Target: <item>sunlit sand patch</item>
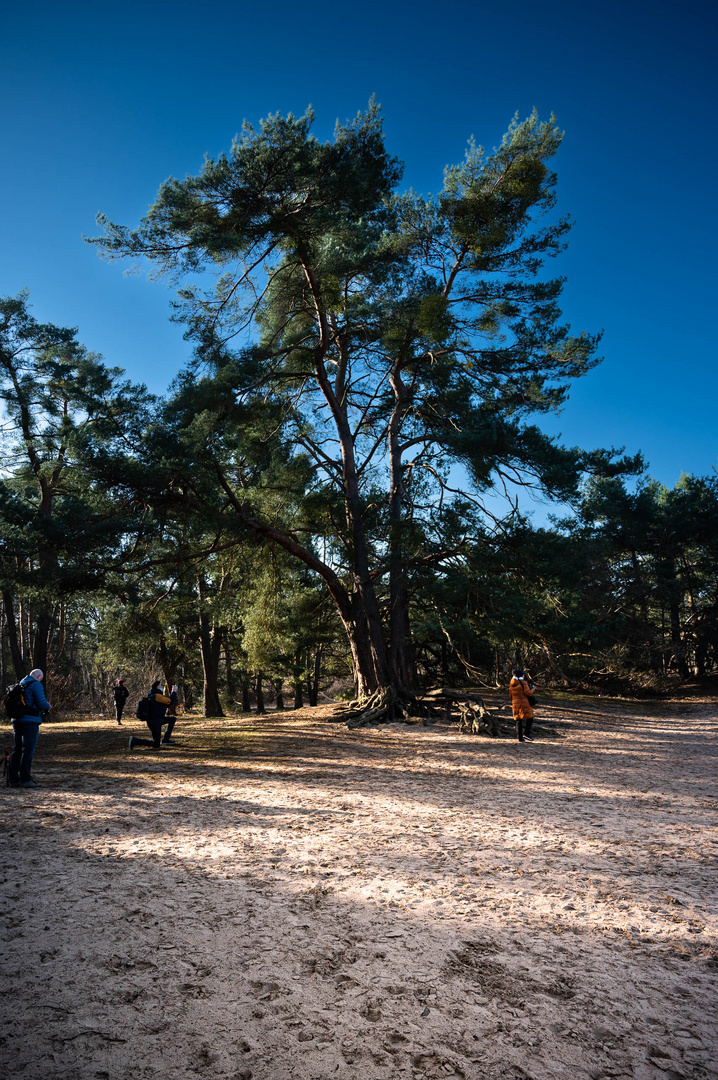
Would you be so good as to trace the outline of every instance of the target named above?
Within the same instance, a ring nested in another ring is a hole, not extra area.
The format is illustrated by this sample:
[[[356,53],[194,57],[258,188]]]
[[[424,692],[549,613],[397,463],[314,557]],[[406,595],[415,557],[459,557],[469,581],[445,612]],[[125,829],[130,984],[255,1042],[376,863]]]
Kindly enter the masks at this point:
[[[203,722],[186,720],[182,751],[157,762],[119,746],[95,755],[96,726],[62,724],[68,758],[52,757],[52,728],[44,735],[48,785],[9,819],[9,857],[31,837],[33,857],[20,938],[8,937],[4,977],[14,979],[13,1002],[33,1023],[32,1038],[18,1027],[12,1045],[31,1080],[68,1080],[89,1061],[114,1078],[160,1074],[183,1080],[207,1069],[223,1080],[250,1072],[255,1080],[327,1078],[385,1080],[453,1075],[478,1078],[533,1076],[540,1080],[586,1080],[600,1068],[611,1077],[710,1076],[714,1055],[710,993],[715,976],[714,811],[704,794],[712,783],[706,716],[680,717],[679,737],[663,712],[657,725],[612,711],[606,726],[596,703],[560,741],[533,744],[531,759],[508,740],[462,739],[452,730],[345,733],[306,715]],[[214,1058],[203,1065],[195,1053],[198,1040]],[[31,1076],[40,1049],[45,1073]]]

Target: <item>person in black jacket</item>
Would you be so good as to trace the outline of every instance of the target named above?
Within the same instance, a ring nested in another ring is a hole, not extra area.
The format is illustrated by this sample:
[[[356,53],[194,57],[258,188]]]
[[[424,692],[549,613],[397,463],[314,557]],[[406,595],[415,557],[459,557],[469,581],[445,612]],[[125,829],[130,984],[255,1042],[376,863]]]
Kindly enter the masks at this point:
[[[124,684],[124,678],[120,677],[117,682],[113,690],[116,718],[118,725],[122,726],[121,719],[125,703],[129,693],[128,689]]]
[[[129,740],[129,749],[132,750],[134,746],[149,746],[159,749],[161,745],[162,728],[167,708],[170,704],[170,698],[162,695],[162,683],[158,679],[152,685],[150,690],[146,696],[149,701],[149,714],[146,721],[152,735],[152,740],[145,739],[133,736]]]

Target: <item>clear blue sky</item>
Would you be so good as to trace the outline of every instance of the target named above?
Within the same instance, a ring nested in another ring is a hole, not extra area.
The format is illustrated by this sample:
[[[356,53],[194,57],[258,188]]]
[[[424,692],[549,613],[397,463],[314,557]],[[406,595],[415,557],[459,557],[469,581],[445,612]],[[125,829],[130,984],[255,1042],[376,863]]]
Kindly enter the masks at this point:
[[[708,2],[527,2],[431,2],[299,3],[280,0],[266,7],[245,2],[51,2],[28,0],[5,8],[0,45],[0,98],[3,164],[0,173],[0,296],[29,288],[36,318],[79,327],[82,342],[160,393],[190,355],[180,328],[168,321],[170,295],[164,285],[123,275],[122,265],[103,263],[81,235],[96,235],[95,214],[101,210],[116,222],[135,226],[167,176],[198,172],[204,157],[226,150],[244,120],[315,107],[317,135],[329,138],[336,119],[350,119],[375,94],[383,108],[388,149],[405,162],[405,183],[424,193],[440,189],[444,164],[461,161],[469,135],[490,149],[499,142],[513,114],[554,113],[567,136],[557,161],[560,209],[575,219],[569,250],[553,267],[568,277],[563,307],[574,330],[605,330],[603,365],[577,384],[562,415],[543,424],[573,445],[621,445],[645,452],[652,474],[671,486],[683,471],[706,474],[718,463],[718,377],[715,340],[716,298],[716,5]]]

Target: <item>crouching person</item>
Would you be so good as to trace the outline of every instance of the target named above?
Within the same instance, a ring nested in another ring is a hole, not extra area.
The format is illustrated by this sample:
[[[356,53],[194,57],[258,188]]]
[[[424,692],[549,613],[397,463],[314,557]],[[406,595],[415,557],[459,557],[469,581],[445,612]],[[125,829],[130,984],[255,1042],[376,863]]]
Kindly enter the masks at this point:
[[[154,682],[146,697],[139,702],[137,711],[138,716],[143,715],[153,738],[149,740],[133,736],[129,738],[129,749],[138,746],[151,746],[155,748],[161,748],[162,730],[167,708],[170,704],[170,698],[162,695],[162,683],[158,680]]]
[[[48,712],[50,707],[41,684],[44,677],[42,670],[34,669],[20,684],[25,705],[24,716],[13,720],[13,726],[15,739],[14,748],[9,760],[9,786],[14,787],[31,788],[41,786],[32,778],[31,767],[39,733],[39,727],[42,722],[42,714]]]

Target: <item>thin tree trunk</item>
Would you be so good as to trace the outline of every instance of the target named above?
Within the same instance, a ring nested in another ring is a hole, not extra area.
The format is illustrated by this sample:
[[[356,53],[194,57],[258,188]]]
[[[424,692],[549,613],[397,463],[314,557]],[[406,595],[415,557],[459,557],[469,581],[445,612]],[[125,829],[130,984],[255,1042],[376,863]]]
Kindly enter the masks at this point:
[[[65,611],[65,605],[62,601],[59,606],[59,625],[57,651],[57,660],[64,654],[66,638]]]
[[[318,703],[321,663],[321,649],[317,648],[314,659],[313,672],[308,676],[309,704],[312,707],[316,707]]]
[[[6,667],[5,660],[6,656],[5,641],[5,631],[6,619],[4,606],[0,606],[0,688],[4,689],[6,685]]]
[[[390,479],[389,515],[390,634],[389,651],[392,682],[399,691],[413,696],[418,693],[418,682],[416,654],[411,635],[405,561],[403,546],[404,525],[403,518],[404,486],[402,451],[399,439],[401,425],[410,395],[395,364],[390,379],[395,397],[395,403],[390,421],[388,434]]]
[[[165,634],[160,634],[159,639],[159,653],[160,663],[162,668],[166,686],[170,692],[173,685],[174,685],[179,664],[178,660],[172,661],[170,660],[166,644]]]
[[[186,663],[182,667],[182,684],[185,709],[189,710],[193,707],[194,701],[194,694],[191,682],[189,681]]]
[[[47,674],[48,646],[53,623],[52,614],[48,607],[43,604],[37,613],[32,643],[32,659],[34,668],[38,668]]]
[[[227,632],[224,636],[224,648],[225,670],[227,688],[227,692],[230,702],[234,702],[236,688],[236,684],[229,643]]]
[[[283,681],[281,677],[280,677],[275,680],[276,708],[277,711],[283,711],[285,707],[284,703],[283,688]]]
[[[677,598],[672,598],[669,608],[671,631],[672,652],[677,664],[679,673],[682,679],[687,679],[690,675],[685,653],[685,645],[682,637],[680,615],[680,607]]]
[[[294,697],[294,709],[299,709],[303,708],[302,664],[302,655],[299,650],[295,656],[293,675]]]
[[[200,645],[204,679],[204,715],[210,717],[219,717],[224,716],[219,697],[218,689],[219,641],[213,641],[213,634],[211,630],[209,617],[204,607],[204,602],[206,594],[206,584],[201,575],[197,579],[197,588],[200,611],[199,615]]]
[[[224,715],[219,697],[218,684],[218,665],[213,651],[208,617],[204,614],[200,618],[200,642],[204,681],[203,695],[204,699],[204,715],[208,717],[220,717]]]
[[[680,606],[683,596],[682,587],[676,572],[675,559],[668,553],[662,558],[658,570],[658,576],[668,608],[671,646],[670,655],[675,661],[682,679],[688,678],[689,672],[685,654],[685,646],[683,641],[680,614]]]
[[[258,715],[265,714],[266,710],[265,706],[263,690],[263,678],[261,673],[257,673],[255,681],[255,688],[257,704],[257,711]]]
[[[18,638],[17,625],[15,619],[13,598],[12,593],[8,588],[2,592],[4,610],[7,628],[8,643],[15,676],[19,682],[27,673]]]
[[[26,632],[27,615],[26,606],[21,597],[18,597],[18,617],[19,639],[19,646],[24,666],[29,653],[28,646],[28,640]]]
[[[38,601],[38,608],[36,612],[35,629],[31,645],[33,665],[46,673],[47,669],[49,643],[53,625],[53,613],[46,600],[41,596]],[[43,476],[38,476],[41,494],[39,513],[48,522],[52,517],[55,488],[57,475],[47,479]],[[48,548],[40,548],[38,555],[38,572],[40,580],[44,582],[55,573],[58,566],[58,557],[56,552]]]

